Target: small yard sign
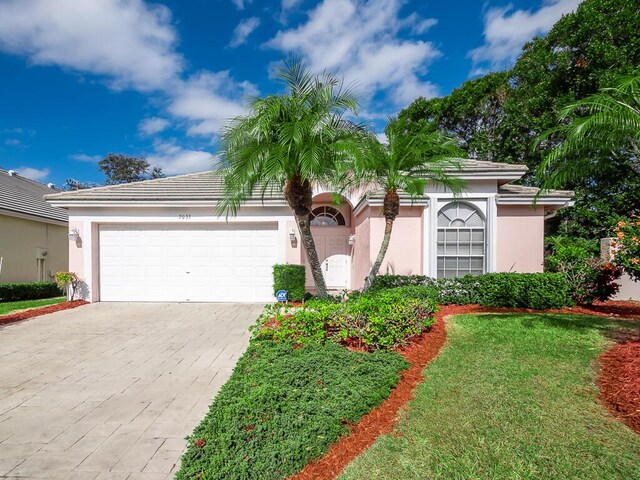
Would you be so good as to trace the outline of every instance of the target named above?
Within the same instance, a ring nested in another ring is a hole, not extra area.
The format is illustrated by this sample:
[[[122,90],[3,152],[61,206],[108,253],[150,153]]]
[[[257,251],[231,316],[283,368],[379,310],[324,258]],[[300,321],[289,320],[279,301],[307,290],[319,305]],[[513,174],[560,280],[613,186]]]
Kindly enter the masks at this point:
[[[277,301],[282,302],[284,302],[283,303],[287,301],[287,291],[285,290],[280,290],[276,292],[276,297]]]

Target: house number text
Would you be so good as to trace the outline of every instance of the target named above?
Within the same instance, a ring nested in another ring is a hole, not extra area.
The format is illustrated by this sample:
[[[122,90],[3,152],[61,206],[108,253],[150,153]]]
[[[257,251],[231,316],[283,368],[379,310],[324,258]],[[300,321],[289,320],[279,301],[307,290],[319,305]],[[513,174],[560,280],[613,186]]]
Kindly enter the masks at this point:
[[[187,220],[191,219],[191,214],[179,214],[178,217],[181,220]]]

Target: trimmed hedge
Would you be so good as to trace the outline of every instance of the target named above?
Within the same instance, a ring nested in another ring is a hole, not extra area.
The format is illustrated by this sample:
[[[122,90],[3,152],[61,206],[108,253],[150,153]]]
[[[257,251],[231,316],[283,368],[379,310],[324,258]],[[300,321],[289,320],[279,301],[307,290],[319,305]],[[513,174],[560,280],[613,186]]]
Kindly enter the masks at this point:
[[[191,480],[197,478],[210,480],[283,479],[299,471],[311,460],[322,456],[333,442],[349,431],[348,425],[355,422],[385,399],[399,379],[399,372],[408,366],[405,360],[395,352],[356,353],[330,342],[325,344],[315,343],[300,347],[288,342],[258,341],[254,339],[236,366],[230,379],[223,385],[204,419],[188,439],[188,447],[182,458],[180,470],[175,475],[176,480]]]
[[[274,296],[278,290],[284,290],[288,292],[288,300],[293,301],[300,301],[304,300],[306,293],[305,285],[306,281],[305,265],[277,264],[273,266],[273,288]]]
[[[468,275],[460,278],[438,279],[420,275],[407,276],[385,275],[377,277],[372,288],[373,292],[403,287],[403,295],[434,299],[438,304],[479,304],[483,306],[539,309],[559,308],[574,305],[566,278],[561,273],[490,273],[477,276]]]
[[[0,302],[27,300],[31,300],[58,297],[64,295],[64,294],[55,283],[49,282],[34,282],[32,283],[20,283],[0,284]]]
[[[282,308],[278,305],[268,307],[258,320],[257,325],[253,327],[256,338],[269,339],[279,341],[294,341],[301,344],[318,343],[329,340],[335,343],[343,343],[364,347],[368,350],[390,349],[406,344],[410,338],[419,335],[432,325],[437,307],[435,302],[432,298],[409,296],[395,288],[356,296],[343,303],[336,303],[331,300],[311,300],[302,307],[290,308]]]

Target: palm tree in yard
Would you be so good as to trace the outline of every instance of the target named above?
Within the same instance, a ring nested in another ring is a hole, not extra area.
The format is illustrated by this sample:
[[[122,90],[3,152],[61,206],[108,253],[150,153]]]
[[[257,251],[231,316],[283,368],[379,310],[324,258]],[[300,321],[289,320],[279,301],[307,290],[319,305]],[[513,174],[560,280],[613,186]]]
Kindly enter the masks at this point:
[[[544,188],[556,188],[565,186],[569,182],[580,179],[605,170],[609,159],[621,155],[630,159],[629,165],[637,171],[640,165],[640,75],[619,77],[613,86],[601,89],[599,93],[587,97],[560,110],[559,121],[561,125],[542,134],[538,143],[546,142],[552,139],[559,142],[555,147],[544,159],[537,172]]]
[[[417,132],[409,134],[405,131],[402,121],[391,118],[385,130],[388,142],[384,144],[374,137],[370,137],[366,154],[356,157],[355,167],[352,179],[354,185],[365,184],[371,191],[380,190],[384,191],[383,209],[382,213],[385,219],[385,232],[377,257],[365,281],[364,291],[368,290],[372,285],[384,259],[389,245],[394,222],[399,213],[401,192],[413,199],[424,196],[425,188],[428,184],[444,187],[456,193],[462,191],[464,182],[451,173],[460,169],[459,157],[461,152],[454,141],[428,126]]]
[[[310,226],[313,183],[330,184],[341,163],[360,151],[358,140],[363,134],[363,129],[345,118],[345,114],[357,114],[357,97],[351,89],[344,87],[343,82],[331,74],[313,75],[299,59],[291,57],[277,70],[277,79],[284,84],[287,93],[252,99],[248,106],[246,114],[232,119],[222,131],[222,160],[224,167],[221,171],[225,199],[218,204],[219,213],[236,214],[242,203],[258,188],[263,196],[268,192],[282,192],[295,217],[319,297],[326,297],[326,287]]]

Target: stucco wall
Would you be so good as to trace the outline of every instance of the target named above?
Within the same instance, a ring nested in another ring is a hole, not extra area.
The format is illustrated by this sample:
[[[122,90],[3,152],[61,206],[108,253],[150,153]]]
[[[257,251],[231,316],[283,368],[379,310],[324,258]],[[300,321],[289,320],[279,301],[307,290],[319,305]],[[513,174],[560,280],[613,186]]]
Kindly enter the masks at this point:
[[[359,212],[358,216],[354,216],[355,232],[355,242],[353,248],[351,283],[351,289],[361,289],[364,285],[364,280],[368,274],[371,266],[370,255],[370,228],[369,209],[368,207]]]
[[[631,300],[640,301],[640,281],[633,281],[628,275],[624,274],[617,282],[620,286],[620,290],[615,297],[612,298],[615,300]]]
[[[49,281],[56,271],[67,271],[68,249],[67,227],[3,215],[0,215],[0,255],[3,259],[2,270],[0,274],[0,283],[27,282],[33,282],[38,281],[37,249],[44,249],[48,252],[44,259],[44,280]]]
[[[528,206],[510,206],[498,205],[497,210],[497,272],[539,272],[543,271],[544,239],[544,212],[542,208],[538,207],[534,209]]]
[[[401,207],[400,212],[394,223],[388,250],[379,272],[381,274],[409,275],[422,273],[423,257],[423,222],[424,208],[419,206],[412,207]],[[369,208],[370,228],[370,260],[371,264],[375,261],[384,236],[385,220],[381,214],[380,207]]]

